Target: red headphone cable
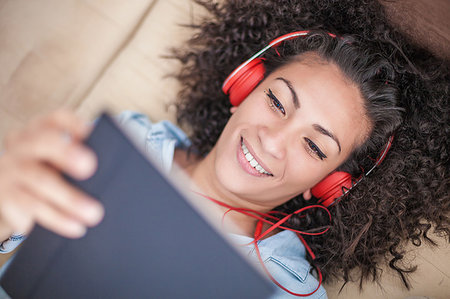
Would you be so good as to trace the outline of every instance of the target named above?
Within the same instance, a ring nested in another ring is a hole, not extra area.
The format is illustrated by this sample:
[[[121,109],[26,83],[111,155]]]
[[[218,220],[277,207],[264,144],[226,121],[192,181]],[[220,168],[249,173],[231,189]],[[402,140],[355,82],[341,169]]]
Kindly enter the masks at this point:
[[[305,232],[284,226],[282,226],[288,219],[294,215],[298,214],[312,208],[318,208],[326,210],[329,216],[330,224],[331,222],[331,214],[327,208],[321,205],[313,205],[301,208],[291,214],[275,211],[271,211],[267,213],[264,213],[249,209],[234,207],[205,195],[195,191],[193,192],[219,205],[228,209],[222,217],[222,226],[223,224],[225,215],[232,211],[235,211],[254,218],[258,220],[255,230],[253,241],[247,244],[243,244],[244,247],[253,243],[259,261],[265,272],[276,285],[293,296],[306,297],[312,295],[319,289],[322,283],[322,274],[319,268],[315,264],[314,266],[318,272],[319,282],[315,290],[309,293],[305,294],[294,293],[283,286],[273,277],[265,266],[260,253],[259,248],[257,243],[271,232],[278,228],[295,232],[297,236],[303,244],[308,253],[314,261],[316,257],[312,250],[302,236],[303,235],[321,235],[330,229],[329,225],[325,230],[315,233]],[[263,224],[265,223],[272,224],[266,231],[262,232]],[[282,220],[270,214],[280,214],[284,216]],[[276,222],[271,221],[266,218],[268,218],[278,221]]]
[[[196,191],[192,191],[195,193],[221,206],[233,211],[240,212],[240,213],[254,218],[265,223],[273,225],[278,225],[274,228],[280,228],[285,230],[289,230],[303,235],[320,235],[328,231],[330,227],[329,226],[322,231],[314,233],[310,232],[306,232],[287,227],[281,225],[283,223],[293,215],[298,214],[306,210],[313,208],[319,208],[325,210],[328,214],[330,222],[331,224],[331,214],[325,206],[321,205],[311,205],[300,209],[290,214],[285,213],[277,211],[271,211],[267,213],[264,213],[249,209],[244,208],[240,208],[234,207],[215,199],[208,196],[202,194]],[[280,219],[270,214],[280,214],[286,216],[280,220]],[[270,218],[278,222],[273,222],[265,218]],[[282,223],[279,225],[276,223],[280,222]],[[230,212],[227,210],[226,214]],[[266,234],[264,232],[263,238]]]

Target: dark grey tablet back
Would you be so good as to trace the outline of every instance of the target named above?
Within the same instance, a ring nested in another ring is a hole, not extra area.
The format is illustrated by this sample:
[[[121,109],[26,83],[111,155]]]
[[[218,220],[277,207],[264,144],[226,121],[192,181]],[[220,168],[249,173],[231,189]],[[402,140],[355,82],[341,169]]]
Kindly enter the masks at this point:
[[[90,230],[84,238],[74,240],[63,238],[37,226],[29,236],[1,280],[1,284],[12,298],[224,298],[267,298],[273,291],[273,286],[248,264],[185,200],[182,196],[133,146],[108,116],[102,115],[87,143],[97,153],[99,160],[98,172],[87,181],[70,181],[102,201],[106,210],[105,218],[100,225]]]

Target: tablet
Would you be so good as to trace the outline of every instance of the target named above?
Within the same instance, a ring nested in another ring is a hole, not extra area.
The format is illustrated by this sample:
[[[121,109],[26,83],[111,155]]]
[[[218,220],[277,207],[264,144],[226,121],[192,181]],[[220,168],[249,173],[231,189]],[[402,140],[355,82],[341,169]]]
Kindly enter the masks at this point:
[[[243,256],[186,198],[185,194],[132,144],[110,116],[103,114],[86,142],[98,155],[98,170],[90,179],[82,181],[68,180],[102,202],[105,208],[105,217],[97,227],[88,230],[87,234],[79,239],[68,239],[36,226],[15,257],[0,282],[7,293],[14,298],[268,298],[274,291],[274,286],[258,271]]]

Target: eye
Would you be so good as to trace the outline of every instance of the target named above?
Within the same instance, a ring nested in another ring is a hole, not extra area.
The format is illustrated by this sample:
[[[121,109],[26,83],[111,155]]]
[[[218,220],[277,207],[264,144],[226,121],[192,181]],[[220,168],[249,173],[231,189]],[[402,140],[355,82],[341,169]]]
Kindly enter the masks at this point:
[[[281,103],[273,93],[270,88],[267,93],[267,91],[265,91],[265,92],[269,100],[269,106],[270,106],[272,110],[276,111],[277,110],[279,111],[284,115],[282,116],[286,115],[286,112],[282,104]]]
[[[315,155],[321,160],[322,160],[328,157],[320,150],[320,149],[315,143],[308,138],[304,138],[307,144],[307,149],[311,154]]]

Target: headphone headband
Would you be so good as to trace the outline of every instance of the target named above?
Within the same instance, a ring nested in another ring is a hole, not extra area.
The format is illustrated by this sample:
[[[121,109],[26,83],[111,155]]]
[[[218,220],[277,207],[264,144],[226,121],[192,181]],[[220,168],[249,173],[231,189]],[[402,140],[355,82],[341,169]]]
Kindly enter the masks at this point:
[[[252,61],[263,54],[269,49],[273,47],[277,46],[284,41],[287,40],[295,38],[299,36],[304,36],[309,34],[311,32],[308,30],[304,31],[298,31],[286,34],[279,37],[274,40],[243,63],[230,74],[225,80],[222,86],[222,90],[223,89],[225,94],[228,94],[228,88],[225,92],[225,87],[228,83],[231,78],[235,76],[235,74],[245,67]]]

